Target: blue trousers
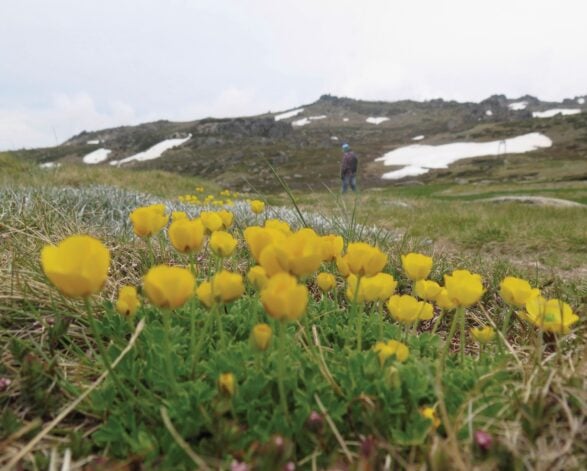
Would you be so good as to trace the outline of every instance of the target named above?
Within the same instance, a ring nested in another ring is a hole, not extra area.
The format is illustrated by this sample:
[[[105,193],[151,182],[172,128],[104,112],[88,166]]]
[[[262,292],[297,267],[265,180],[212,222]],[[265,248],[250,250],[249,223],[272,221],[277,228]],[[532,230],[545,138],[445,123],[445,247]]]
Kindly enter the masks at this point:
[[[348,189],[349,185],[351,189],[354,193],[356,190],[356,175],[352,174],[347,174],[342,177],[342,193],[345,193]]]

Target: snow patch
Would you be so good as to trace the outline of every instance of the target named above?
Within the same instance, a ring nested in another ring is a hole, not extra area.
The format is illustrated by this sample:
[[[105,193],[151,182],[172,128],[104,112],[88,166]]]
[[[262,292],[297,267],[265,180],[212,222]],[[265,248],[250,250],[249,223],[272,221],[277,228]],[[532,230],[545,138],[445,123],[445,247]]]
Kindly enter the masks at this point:
[[[525,110],[528,104],[526,101],[521,101],[519,102],[514,102],[509,104],[508,107],[509,109],[515,111]]]
[[[312,116],[308,118],[311,120],[319,120],[327,118],[327,116],[325,115],[321,115],[317,116]]]
[[[492,116],[493,114],[492,110],[486,110],[485,114],[488,116]]]
[[[557,109],[559,108],[538,112],[532,112],[532,116],[536,118],[548,118],[553,117],[557,115],[572,115],[576,114],[581,113],[581,109]]]
[[[384,122],[389,120],[389,118],[385,117],[368,117],[366,120],[366,122],[373,124],[378,125]]]
[[[111,150],[103,148],[101,148],[87,154],[83,158],[83,162],[86,164],[97,164],[107,160],[108,156],[111,152]]]
[[[146,150],[129,157],[116,161],[110,162],[110,165],[121,165],[133,161],[146,161],[156,159],[162,156],[165,151],[183,144],[191,138],[191,133],[187,137],[170,139],[165,140],[158,143]]]
[[[582,105],[585,104],[585,98],[581,97],[577,99],[577,103]]]
[[[343,122],[348,122],[349,120],[349,118],[343,118]]]
[[[53,162],[47,162],[39,165],[40,168],[44,169],[48,169],[59,168],[61,165],[61,163]]]
[[[310,120],[307,118],[303,118],[292,122],[293,127],[294,126],[298,126],[300,127],[306,125],[310,123]]]
[[[86,142],[86,144],[91,145],[95,145],[100,144],[100,140],[98,139],[96,140],[90,140]]]
[[[411,176],[421,175],[430,169],[445,168],[450,164],[462,159],[493,155],[523,153],[541,148],[550,147],[553,142],[546,136],[539,133],[530,133],[508,139],[480,143],[470,142],[454,143],[435,146],[416,144],[399,148],[385,154],[375,161],[383,161],[385,166],[404,166],[404,168],[394,171],[385,173],[381,178],[388,179],[396,179]]]
[[[414,141],[419,141],[425,138],[425,136],[423,135],[419,135],[414,137],[411,139]]]
[[[390,172],[385,173],[383,176],[384,179],[399,179],[412,176],[418,176],[427,173],[429,169],[417,166],[413,166],[409,165],[411,166],[406,166],[398,170]]]
[[[336,136],[331,136],[330,139],[334,141],[338,141],[340,139]]]
[[[305,110],[302,108],[293,110],[277,115],[274,117],[275,121],[279,121],[281,120],[290,118],[295,116],[303,112]]]

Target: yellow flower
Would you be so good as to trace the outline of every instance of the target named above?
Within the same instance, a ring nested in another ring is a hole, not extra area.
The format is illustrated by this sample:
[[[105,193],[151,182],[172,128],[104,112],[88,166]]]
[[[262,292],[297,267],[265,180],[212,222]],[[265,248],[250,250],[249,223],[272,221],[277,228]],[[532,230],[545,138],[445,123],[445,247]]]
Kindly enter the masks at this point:
[[[433,307],[431,304],[421,301],[409,295],[395,295],[390,297],[387,303],[388,310],[395,319],[400,322],[406,324],[410,324],[420,320],[430,320],[433,316]]]
[[[265,270],[268,276],[270,277],[278,273],[284,272],[289,273],[290,269],[290,258],[283,244],[271,243],[263,249],[259,258],[259,263]]]
[[[232,235],[227,232],[223,231],[217,231],[212,233],[210,240],[210,246],[214,253],[220,257],[229,257],[234,251],[237,245],[237,241]]]
[[[442,287],[437,283],[431,280],[422,279],[415,282],[415,292],[418,297],[427,301],[436,301],[436,300],[442,289]]]
[[[345,278],[349,276],[351,272],[350,271],[346,256],[347,255],[343,256],[336,257],[336,264],[339,271]]]
[[[251,333],[251,339],[253,344],[257,349],[261,351],[265,351],[268,347],[272,337],[272,329],[268,324],[264,323],[259,323],[254,326]]]
[[[329,291],[336,286],[336,279],[334,275],[326,272],[322,272],[317,275],[316,282],[320,290],[324,292],[328,292]]]
[[[55,246],[47,244],[41,251],[41,263],[44,273],[55,286],[65,295],[69,297],[87,297],[100,291],[106,280],[110,263],[110,253],[103,243],[92,237],[84,235],[75,235],[65,239]]]
[[[265,228],[269,228],[277,230],[281,232],[286,236],[288,236],[292,234],[291,228],[287,222],[277,219],[268,219],[267,221],[266,219],[264,226]]]
[[[388,299],[394,292],[397,286],[397,282],[392,275],[385,273],[379,273],[371,277],[364,277],[361,282],[361,289],[364,289],[366,301],[383,301]]]
[[[506,303],[518,307],[523,307],[529,299],[540,295],[540,291],[537,289],[532,289],[528,281],[518,278],[509,276],[504,278],[500,284],[500,294]]]
[[[122,315],[131,316],[136,312],[140,305],[140,300],[138,299],[136,287],[132,286],[124,286],[120,288],[118,298],[116,304],[116,308],[118,312]]]
[[[294,233],[285,239],[282,244],[289,259],[289,269],[292,274],[299,276],[309,275],[319,269],[322,259],[322,254],[320,241],[320,237],[312,229],[304,228]]]
[[[188,219],[188,218],[187,214],[183,211],[172,211],[171,218],[172,222],[175,221],[184,219]]]
[[[337,235],[325,235],[320,238],[322,243],[322,261],[330,261],[335,259],[341,255],[343,247],[344,242],[342,237]]]
[[[210,232],[214,232],[222,229],[224,225],[223,221],[221,217],[218,213],[209,211],[204,211],[200,213],[200,218],[205,228]]]
[[[400,342],[394,340],[390,340],[386,342],[377,342],[373,348],[378,355],[380,363],[382,367],[387,359],[393,356],[400,362],[404,362],[408,359],[409,355],[409,351],[408,347],[404,344]]]
[[[272,228],[265,228],[257,226],[249,226],[244,231],[244,237],[251,253],[257,262],[259,261],[261,253],[266,247],[274,242],[284,240],[286,236],[279,230]]]
[[[496,334],[494,329],[490,326],[486,326],[478,328],[480,327],[471,328],[470,332],[477,342],[481,344],[486,344],[490,342],[494,339]]]
[[[479,301],[483,295],[485,290],[483,289],[481,275],[471,273],[467,270],[456,270],[450,275],[445,275],[444,277],[446,290],[451,301],[458,306],[467,307],[471,306]]]
[[[439,418],[436,415],[434,408],[430,407],[422,407],[420,410],[421,415],[431,421],[434,428],[438,428],[440,426],[441,422]]]
[[[356,243],[350,243],[348,247],[346,256],[345,256],[350,272],[358,276],[372,276],[382,271],[387,262],[387,256],[377,248],[365,243],[358,242]]]
[[[214,299],[212,291],[212,283],[209,281],[204,281],[197,286],[196,291],[196,296],[206,307],[210,308],[214,303]]]
[[[265,209],[265,203],[262,201],[258,200],[254,200],[250,202],[250,206],[253,213],[258,214],[262,213]]]
[[[196,295],[201,302],[209,308],[216,302],[227,303],[236,299],[244,294],[244,287],[242,275],[223,270],[213,276],[211,281],[202,282],[196,289]]]
[[[140,207],[131,212],[130,217],[135,234],[140,237],[149,237],[159,232],[168,222],[169,216],[165,214],[165,205],[160,204],[143,207]]]
[[[171,223],[168,233],[171,243],[175,249],[182,253],[196,252],[202,248],[205,236],[205,230],[201,220],[199,219],[192,220],[186,219],[178,219]]]
[[[267,313],[277,320],[292,321],[300,319],[305,312],[308,300],[308,291],[305,285],[298,284],[296,278],[286,273],[279,273],[270,278],[266,286],[261,293],[261,301]]]
[[[397,283],[391,274],[379,273],[371,277],[362,277],[359,286],[359,291],[357,294],[357,302],[372,302],[380,300],[382,301],[388,299],[393,293],[397,285]],[[355,292],[358,280],[357,276],[352,274],[347,277],[347,284],[346,297],[352,302],[355,298]]]
[[[218,381],[218,387],[221,393],[228,396],[233,396],[235,392],[235,388],[236,384],[234,375],[231,373],[224,373],[219,376]]]
[[[541,296],[533,296],[525,304],[526,311],[517,313],[519,317],[531,323],[542,330],[549,332],[566,334],[570,331],[570,327],[578,321],[579,317],[573,312],[571,307],[566,303],[557,299],[546,299]]]
[[[248,272],[247,277],[248,281],[254,285],[258,289],[264,288],[268,280],[267,274],[265,270],[262,266],[257,265],[250,268]]]
[[[268,275],[271,276],[281,272],[288,272],[298,276],[309,275],[318,269],[322,261],[321,254],[321,247],[317,234],[311,229],[301,229],[287,238],[277,241],[266,246],[262,251],[259,258],[259,262],[265,269]]]
[[[427,278],[431,270],[433,261],[432,258],[418,253],[409,253],[409,254],[401,256],[402,264],[404,270],[409,279],[413,281],[421,280]]]
[[[445,287],[441,289],[437,296],[435,300],[437,306],[444,310],[452,310],[458,306],[449,298],[448,292]]]
[[[143,279],[144,290],[151,303],[159,307],[172,309],[180,307],[193,296],[195,283],[195,279],[192,273],[188,270],[184,268],[167,266],[168,265],[159,265],[150,269]]]
[[[226,229],[232,226],[234,218],[234,216],[232,212],[225,210],[221,210],[217,212],[217,213],[221,219],[223,224],[223,227]]]

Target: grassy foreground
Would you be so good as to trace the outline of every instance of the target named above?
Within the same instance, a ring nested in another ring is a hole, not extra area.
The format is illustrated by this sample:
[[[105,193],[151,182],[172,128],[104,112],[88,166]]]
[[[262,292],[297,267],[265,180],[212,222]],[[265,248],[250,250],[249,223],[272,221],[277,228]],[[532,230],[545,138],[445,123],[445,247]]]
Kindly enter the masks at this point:
[[[114,307],[120,285],[142,286],[142,277],[153,263],[189,264],[162,236],[153,243],[153,256],[144,241],[134,236],[127,216],[135,207],[165,201],[169,209],[185,209],[195,216],[201,207],[180,205],[175,199],[203,182],[163,174],[65,168],[45,174],[13,164],[13,175],[0,189],[0,349],[0,465],[12,468],[17,459],[24,469],[45,469],[70,463],[72,469],[123,469],[134,466],[163,469],[293,469],[450,469],[582,469],[587,462],[587,371],[582,360],[587,350],[584,316],[587,288],[585,275],[585,220],[583,208],[545,208],[444,199],[397,190],[363,193],[356,207],[352,197],[341,201],[329,195],[298,197],[304,216],[319,233],[341,233],[348,243],[359,239],[378,244],[390,259],[383,270],[397,279],[397,293],[410,294],[414,288],[402,269],[400,255],[414,250],[434,256],[431,278],[443,284],[443,276],[461,267],[481,274],[486,291],[480,303],[466,309],[464,334],[448,338],[456,313],[443,316],[436,306],[433,318],[408,327],[391,317],[381,301],[358,305],[345,294],[345,280],[331,261],[321,268],[338,276],[336,289],[323,295],[311,274],[300,279],[311,290],[305,317],[284,324],[266,313],[255,287],[247,283],[245,294],[233,302],[209,310],[196,298],[170,314],[143,299],[143,305],[133,317],[121,316]],[[102,240],[112,253],[112,265],[104,290],[87,304],[61,296],[45,277],[38,261],[42,247],[76,233],[90,234]],[[469,334],[470,326],[493,325],[500,330],[511,311],[498,295],[499,283],[507,274],[525,277],[547,297],[565,300],[581,318],[568,335],[541,334],[514,314],[505,335],[480,348]],[[226,269],[244,274],[255,262],[242,237],[245,226],[261,224],[266,216],[254,216],[246,203],[237,203],[232,233],[239,241],[237,252],[223,262]],[[383,361],[373,347],[384,339],[404,342],[410,352],[406,362],[393,355]],[[276,207],[288,200],[283,196],[271,196],[267,215],[285,220],[298,229],[302,223],[293,209]],[[251,344],[251,331],[258,322],[268,323],[275,333],[268,350],[260,351]],[[199,285],[212,274],[217,263],[208,247],[196,259]],[[428,407],[434,410],[436,422],[422,413]],[[225,373],[233,373],[233,382],[219,381]],[[308,211],[320,206],[323,218]],[[105,370],[108,362],[114,367],[114,376]]]

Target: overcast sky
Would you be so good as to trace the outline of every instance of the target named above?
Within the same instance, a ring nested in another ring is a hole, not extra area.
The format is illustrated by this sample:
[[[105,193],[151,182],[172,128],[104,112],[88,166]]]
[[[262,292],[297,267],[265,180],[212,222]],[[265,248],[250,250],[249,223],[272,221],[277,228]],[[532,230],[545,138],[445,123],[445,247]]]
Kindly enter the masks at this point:
[[[551,101],[587,94],[587,1],[581,0],[106,0],[0,0],[0,149],[54,145],[80,131],[159,119],[190,120],[208,116],[223,117],[282,110],[311,102],[326,93],[357,98],[391,100],[440,98],[478,101],[496,92],[515,97],[528,93]]]

